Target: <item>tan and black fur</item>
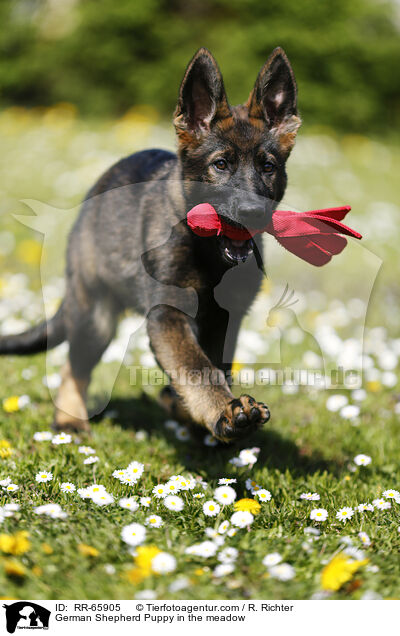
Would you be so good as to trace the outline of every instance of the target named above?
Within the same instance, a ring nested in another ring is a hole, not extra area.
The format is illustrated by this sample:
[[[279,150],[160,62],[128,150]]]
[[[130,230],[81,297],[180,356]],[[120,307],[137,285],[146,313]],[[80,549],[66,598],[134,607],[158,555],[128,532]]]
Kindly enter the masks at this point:
[[[181,85],[174,121],[178,139],[178,155],[162,150],[147,150],[125,158],[108,170],[88,194],[70,236],[67,258],[67,289],[62,305],[53,319],[22,334],[0,338],[0,354],[29,354],[53,347],[65,340],[69,341],[69,356],[56,404],[55,427],[59,429],[89,430],[85,398],[92,370],[114,336],[118,314],[129,308],[146,315],[151,347],[160,366],[172,375],[171,388],[163,392],[164,401],[175,416],[204,426],[220,440],[229,441],[246,435],[269,419],[269,409],[246,394],[235,400],[229,386],[228,377],[240,323],[258,291],[262,275],[252,253],[262,250],[260,234],[253,243],[236,246],[227,239],[217,237],[201,238],[192,233],[185,222],[186,212],[197,203],[208,201],[230,224],[242,227],[261,228],[267,224],[286,187],[285,163],[293,146],[300,120],[297,113],[296,86],[292,70],[284,52],[277,48],[260,72],[246,105],[231,107],[228,103],[219,69],[209,50],[200,49],[189,64]],[[194,319],[174,306],[174,288],[192,288],[198,293],[198,311]],[[194,386],[178,379],[193,370],[208,370],[218,381]],[[233,268],[236,280],[225,292],[229,312],[217,302],[213,291]],[[169,303],[156,301],[150,279],[172,290]]]

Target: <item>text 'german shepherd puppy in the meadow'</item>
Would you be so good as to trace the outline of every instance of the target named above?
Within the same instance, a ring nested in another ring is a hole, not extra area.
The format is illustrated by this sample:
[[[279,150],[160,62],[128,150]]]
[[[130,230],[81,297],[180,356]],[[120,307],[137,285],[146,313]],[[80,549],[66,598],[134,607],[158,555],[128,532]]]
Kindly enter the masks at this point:
[[[260,72],[246,104],[232,107],[228,103],[221,74],[215,60],[208,50],[200,49],[189,64],[181,85],[174,120],[178,141],[178,155],[157,149],[138,152],[120,161],[106,172],[88,194],[69,237],[67,258],[65,299],[54,317],[22,334],[0,338],[0,353],[22,355],[43,351],[67,340],[69,344],[69,359],[63,370],[56,406],[54,425],[57,430],[89,431],[85,399],[91,373],[114,336],[118,316],[126,309],[132,309],[147,317],[147,328],[152,350],[160,366],[171,378],[171,386],[163,390],[163,400],[175,418],[206,427],[213,436],[227,442],[247,435],[269,419],[269,409],[246,394],[235,400],[229,386],[229,376],[240,323],[258,291],[262,277],[259,260],[262,249],[262,235],[246,241],[231,240],[223,236],[200,237],[193,234],[186,222],[186,213],[196,204],[209,202],[225,221],[236,227],[262,228],[267,225],[278,202],[282,199],[287,181],[285,166],[301,122],[297,112],[295,78],[283,49],[276,48]],[[196,295],[196,311],[186,313],[181,296],[189,290]],[[200,382],[187,381],[199,372]]]

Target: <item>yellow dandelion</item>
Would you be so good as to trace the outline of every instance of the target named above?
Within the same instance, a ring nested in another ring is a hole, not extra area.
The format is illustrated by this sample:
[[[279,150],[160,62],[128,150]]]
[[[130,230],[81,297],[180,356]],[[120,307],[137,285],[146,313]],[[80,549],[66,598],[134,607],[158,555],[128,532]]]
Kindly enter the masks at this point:
[[[7,459],[12,456],[13,452],[13,449],[9,448],[0,448],[0,458],[3,459]]]
[[[151,563],[154,557],[162,551],[154,545],[150,545],[148,546],[140,546],[136,549],[137,554],[135,558],[135,563],[145,577],[151,575]]]
[[[41,567],[37,565],[36,565],[32,567],[32,572],[35,576],[40,577],[42,575],[43,571]]]
[[[142,582],[146,577],[146,576],[139,567],[135,567],[131,569],[126,571],[122,576],[129,582],[133,584],[138,584]]]
[[[53,554],[53,548],[47,543],[43,543],[41,546],[41,548],[44,554],[49,555]]]
[[[321,586],[323,590],[335,591],[339,590],[342,585],[352,579],[354,573],[363,566],[368,563],[369,559],[359,560],[352,560],[343,555],[338,555],[329,562],[322,571],[321,576]]]
[[[4,439],[0,439],[0,449],[4,449],[11,448],[11,446],[10,442]]]
[[[4,569],[5,573],[9,576],[20,577],[24,577],[26,573],[26,569],[19,561],[7,559],[3,561]]]
[[[258,502],[253,499],[249,498],[242,498],[235,503],[234,506],[235,511],[245,511],[249,512],[254,515],[256,515],[261,511],[261,506]]]
[[[98,550],[92,546],[82,543],[81,543],[77,546],[79,551],[83,556],[94,557],[95,557],[99,555],[99,550]]]
[[[40,263],[42,249],[41,245],[37,242],[33,240],[24,240],[19,243],[16,250],[17,258],[23,262],[31,265],[35,265]]]
[[[20,407],[19,406],[19,397],[17,396],[11,396],[9,397],[4,399],[3,402],[3,409],[8,413],[12,413],[18,411]]]
[[[0,551],[9,554],[15,555],[19,555],[23,554],[29,550],[32,545],[28,539],[29,535],[27,531],[20,531],[12,535],[0,534]]]

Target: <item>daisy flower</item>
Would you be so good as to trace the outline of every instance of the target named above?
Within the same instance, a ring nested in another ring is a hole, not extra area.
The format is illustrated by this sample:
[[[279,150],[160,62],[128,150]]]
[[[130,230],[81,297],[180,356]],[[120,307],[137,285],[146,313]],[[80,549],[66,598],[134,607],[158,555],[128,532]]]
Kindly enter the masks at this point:
[[[128,465],[127,470],[130,473],[136,478],[139,479],[143,473],[144,469],[144,464],[141,463],[137,461],[133,461]]]
[[[228,530],[230,523],[229,525],[229,521],[225,520],[219,525],[218,529],[218,533],[220,534],[224,534]]]
[[[96,451],[94,449],[89,446],[79,446],[78,448],[78,452],[82,454],[87,455],[95,454]]]
[[[352,508],[350,507],[344,507],[340,509],[339,509],[337,513],[336,514],[336,518],[339,519],[344,522],[345,521],[353,516],[354,512]]]
[[[310,519],[311,519],[315,521],[324,521],[328,518],[328,513],[326,509],[313,509],[310,513]]]
[[[151,570],[157,574],[167,574],[174,571],[176,568],[177,563],[175,557],[165,552],[159,552],[151,561]]]
[[[229,528],[226,534],[227,534],[228,537],[232,537],[236,535],[237,533],[237,532],[236,528]]]
[[[52,444],[58,445],[71,443],[70,442],[72,441],[72,436],[63,432],[52,437]]]
[[[107,491],[103,485],[99,484],[93,484],[86,489],[89,494],[89,498],[90,497],[96,496],[100,494]]]
[[[306,492],[308,493],[302,493],[300,496],[301,499],[310,500],[318,500],[320,499],[320,495],[316,493]]]
[[[206,558],[214,556],[216,554],[218,547],[213,541],[204,541],[204,542],[190,546],[186,548],[185,553]]]
[[[142,525],[137,523],[133,523],[129,525],[122,528],[121,535],[122,540],[126,543],[131,546],[136,546],[141,544],[145,540],[146,534],[146,528]]]
[[[371,541],[367,533],[365,532],[360,532],[359,531],[358,536],[363,544],[368,547],[369,546],[371,545]]]
[[[337,394],[338,395],[333,395],[328,398],[326,403],[326,407],[329,411],[334,412],[338,411],[342,408],[348,404],[348,399],[345,395]]]
[[[117,479],[121,480],[126,474],[126,469],[117,469],[113,471],[112,476]]]
[[[254,515],[247,511],[237,511],[232,515],[230,520],[231,524],[237,527],[243,528],[250,525],[254,519]]]
[[[5,517],[12,517],[14,512],[18,512],[20,509],[20,505],[16,503],[8,503],[10,504],[5,504],[3,508],[1,509],[0,509]]]
[[[218,578],[229,575],[230,574],[234,571],[235,567],[231,562],[229,563],[222,563],[216,566],[213,571],[213,576],[217,578]]]
[[[209,447],[213,447],[217,446],[219,442],[218,441],[215,437],[210,434],[206,434],[206,435],[203,440],[204,445],[208,446]]]
[[[89,465],[95,463],[99,461],[99,457],[94,455],[90,455],[92,456],[88,456],[83,462],[84,465]]]
[[[363,454],[359,454],[354,457],[354,463],[358,466],[365,466],[370,464],[371,462],[372,461],[370,456]]]
[[[391,489],[387,490],[386,490],[382,493],[383,497],[387,498],[388,499],[397,499],[400,497],[400,493],[397,490]]]
[[[15,484],[11,483],[7,485],[5,489],[8,492],[16,492],[19,488],[19,486]]]
[[[153,488],[152,492],[158,499],[165,498],[168,493],[167,494],[166,486],[163,484],[158,484]]]
[[[228,505],[233,503],[237,496],[235,490],[230,486],[219,486],[214,492],[215,499],[222,505]]]
[[[221,485],[229,485],[237,482],[237,480],[233,478],[221,478],[218,480],[218,484]]]
[[[172,495],[169,495],[165,497],[164,502],[165,507],[173,511],[178,512],[182,510],[184,506],[184,501],[180,497]]]
[[[218,555],[217,559],[223,563],[230,563],[236,560],[237,558],[239,553],[237,549],[232,547],[225,547]]]
[[[371,504],[366,503],[362,503],[357,506],[357,508],[358,512],[362,513],[366,511],[372,511],[374,510],[374,506]]]
[[[77,491],[78,495],[83,499],[87,499],[91,497],[91,493],[90,493],[88,488],[78,488]]]
[[[92,501],[96,504],[100,506],[102,506],[109,505],[114,503],[114,497],[110,494],[105,491],[99,493],[92,496]]]
[[[349,404],[341,408],[339,413],[342,418],[352,420],[350,419],[354,419],[359,416],[360,412],[360,407],[357,405],[351,404]]]
[[[141,497],[140,500],[140,504],[144,507],[149,507],[151,503],[151,498],[149,497]]]
[[[190,434],[188,428],[184,426],[182,426],[177,428],[175,432],[176,438],[180,441],[188,441],[190,438]]]
[[[211,516],[209,517],[216,516],[220,511],[220,505],[214,501],[212,500],[207,500],[203,505],[203,511],[206,516]]]
[[[53,478],[53,474],[50,472],[44,471],[40,471],[42,472],[37,473],[35,477],[36,482],[40,482],[38,483],[44,482],[48,482],[52,480]]]
[[[161,527],[163,525],[163,521],[161,517],[157,515],[150,515],[152,516],[148,516],[145,520],[145,525],[157,528]]]
[[[312,527],[308,527],[304,528],[304,533],[308,535],[312,535],[316,537],[319,537],[321,533],[319,529]]]
[[[73,483],[69,482],[62,482],[60,486],[60,490],[65,493],[74,492],[76,489],[75,485]]]
[[[263,565],[264,565],[269,568],[275,566],[282,561],[282,557],[279,553],[275,552],[267,554],[262,561]]]
[[[381,498],[382,499],[376,499],[372,502],[374,506],[378,509],[382,510],[391,508],[391,504],[389,501],[385,501],[385,500]]]
[[[249,477],[247,480],[246,478],[245,485],[247,490],[251,491],[252,494],[260,489],[261,489],[261,486],[256,483],[256,481],[252,480]]]
[[[217,538],[218,536],[218,531],[215,529],[210,527],[206,527],[205,529],[205,533],[207,537],[213,540]]]
[[[166,493],[171,494],[176,493],[180,491],[180,487],[178,481],[170,480],[165,485],[165,487]]]
[[[48,441],[52,440],[54,434],[50,431],[39,431],[34,433],[33,438],[36,441],[42,442],[43,441]]]
[[[164,422],[164,427],[168,430],[176,430],[179,426],[178,422],[177,422],[173,420],[168,420]]]
[[[1,487],[5,487],[12,483],[10,482],[12,481],[10,477],[8,477],[0,481],[0,485]]]
[[[51,504],[46,504],[34,508],[34,512],[39,515],[43,514],[49,516],[54,519],[57,518],[67,518],[67,513],[63,511],[61,507],[57,504]]]
[[[198,499],[204,498],[205,496],[205,494],[203,493],[194,493],[193,496],[193,498]]]
[[[139,507],[139,505],[134,498],[121,498],[118,503],[122,508],[130,510],[131,512],[135,512]]]
[[[290,564],[286,563],[280,563],[276,565],[269,568],[269,572],[270,576],[277,579],[281,581],[287,581],[295,577],[295,570]]]
[[[264,502],[272,500],[271,499],[271,492],[265,489],[260,489],[256,491],[255,490],[254,495],[259,498],[260,501],[264,501]]]
[[[261,508],[261,504],[253,499],[247,498],[242,498],[235,503],[234,506],[235,511],[245,511],[249,512],[254,515],[256,515],[260,512]]]
[[[135,485],[137,481],[137,478],[136,478],[126,470],[124,473],[125,474],[121,477],[120,478],[120,482],[124,485]]]
[[[253,464],[257,462],[257,455],[260,449],[256,448],[252,448],[250,449],[245,449],[241,450],[238,457],[230,459],[229,462],[238,467],[248,466],[248,465],[252,466]]]

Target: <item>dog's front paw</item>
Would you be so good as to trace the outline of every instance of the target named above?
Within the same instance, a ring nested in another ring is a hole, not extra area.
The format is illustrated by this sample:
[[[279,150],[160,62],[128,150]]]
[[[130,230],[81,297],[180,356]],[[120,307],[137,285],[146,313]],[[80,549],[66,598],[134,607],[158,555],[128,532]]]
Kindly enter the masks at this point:
[[[268,407],[264,404],[257,401],[249,395],[243,395],[238,399],[233,399],[228,404],[215,425],[214,436],[224,442],[231,442],[246,436],[252,433],[270,419],[270,413]]]

